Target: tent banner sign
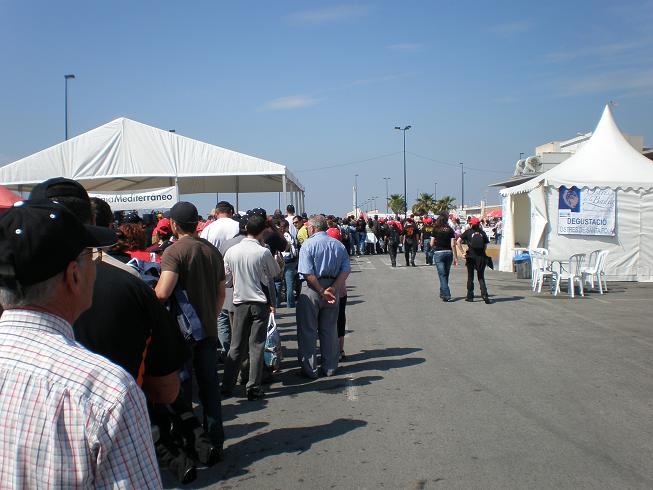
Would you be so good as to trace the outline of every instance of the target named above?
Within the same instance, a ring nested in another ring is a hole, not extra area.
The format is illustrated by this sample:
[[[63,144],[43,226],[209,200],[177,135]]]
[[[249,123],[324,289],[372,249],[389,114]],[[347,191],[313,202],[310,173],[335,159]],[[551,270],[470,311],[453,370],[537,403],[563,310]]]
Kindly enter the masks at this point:
[[[575,186],[568,188],[562,185],[559,189],[558,234],[567,235],[615,236],[615,191],[611,189],[580,189]]]
[[[179,199],[176,185],[170,187],[155,189],[148,189],[136,191],[120,192],[90,192],[89,196],[103,199],[110,205],[113,211],[138,210],[146,210],[166,208],[171,208]]]

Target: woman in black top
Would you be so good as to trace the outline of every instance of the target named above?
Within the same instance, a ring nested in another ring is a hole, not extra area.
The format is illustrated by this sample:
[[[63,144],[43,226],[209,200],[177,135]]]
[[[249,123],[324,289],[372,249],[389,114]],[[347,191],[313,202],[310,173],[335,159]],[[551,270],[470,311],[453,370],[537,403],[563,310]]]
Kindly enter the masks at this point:
[[[449,279],[449,275],[452,263],[458,265],[458,257],[455,248],[455,235],[454,231],[448,224],[448,216],[444,214],[438,216],[433,227],[430,244],[433,262],[437,269],[440,285],[440,298],[445,302],[450,301],[451,295],[448,283]]]
[[[489,298],[484,275],[485,269],[487,264],[486,249],[489,239],[481,227],[479,218],[470,218],[469,224],[472,226],[462,234],[457,243],[464,243],[468,246],[466,254],[466,265],[468,273],[466,301],[473,302],[474,294],[474,272],[476,272],[481,292],[481,296],[487,305],[491,303]]]

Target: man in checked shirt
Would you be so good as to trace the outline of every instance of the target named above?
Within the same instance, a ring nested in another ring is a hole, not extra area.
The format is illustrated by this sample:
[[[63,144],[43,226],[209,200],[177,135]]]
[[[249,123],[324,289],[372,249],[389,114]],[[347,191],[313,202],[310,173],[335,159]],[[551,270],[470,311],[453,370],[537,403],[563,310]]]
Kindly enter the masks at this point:
[[[115,242],[115,234],[108,229],[84,225],[62,205],[49,200],[21,201],[0,217],[0,303],[5,309],[0,320],[0,486],[11,488],[161,488],[161,482],[154,451],[144,396],[131,375],[106,359],[85,349],[74,340],[72,323],[91,305],[95,278],[95,259],[97,247],[106,247]]]

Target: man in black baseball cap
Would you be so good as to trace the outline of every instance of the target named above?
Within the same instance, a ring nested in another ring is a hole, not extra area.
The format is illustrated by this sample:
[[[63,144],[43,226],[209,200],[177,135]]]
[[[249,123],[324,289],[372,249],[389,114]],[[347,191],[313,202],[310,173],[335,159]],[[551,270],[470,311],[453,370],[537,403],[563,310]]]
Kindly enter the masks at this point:
[[[57,202],[46,200],[31,200],[17,202],[0,220],[0,284],[18,293],[34,285],[49,279],[66,270],[86,248],[111,246],[116,240],[115,233],[106,228],[84,225],[66,208]]]
[[[91,304],[96,272],[92,248],[109,246],[115,242],[115,234],[110,229],[84,225],[61,204],[48,200],[19,201],[0,218],[0,302],[5,310],[0,320],[0,391],[0,431],[3,435],[3,460],[7,481],[17,481],[30,488],[47,481],[49,487],[67,488],[88,485],[89,481],[98,486],[120,486],[128,483],[137,489],[161,485],[151,437],[145,399],[134,379],[116,365],[84,348],[74,341],[72,324]],[[53,411],[52,400],[66,400]],[[106,413],[111,413],[114,418],[108,424]],[[66,470],[62,469],[60,461],[66,461]],[[17,404],[15,393],[22,394]],[[130,437],[120,437],[123,432]]]

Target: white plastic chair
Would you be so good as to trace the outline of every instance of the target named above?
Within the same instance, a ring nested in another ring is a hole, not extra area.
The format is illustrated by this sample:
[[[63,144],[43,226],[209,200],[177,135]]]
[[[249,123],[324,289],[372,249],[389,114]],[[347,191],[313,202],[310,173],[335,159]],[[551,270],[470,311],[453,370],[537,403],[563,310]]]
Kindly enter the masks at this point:
[[[531,259],[532,275],[532,287],[533,291],[538,290],[538,293],[541,292],[542,287],[545,277],[551,276],[551,272],[547,258],[548,254],[548,250],[544,248],[537,248],[529,251]]]
[[[607,290],[607,284],[605,276],[605,269],[606,259],[609,252],[608,250],[598,250],[591,253],[597,255],[594,264],[591,263],[584,267],[582,273],[582,280],[583,284],[588,283],[593,290],[595,286],[594,280],[598,281],[599,291],[600,294]]]
[[[581,296],[584,296],[583,285],[583,266],[586,259],[586,254],[575,254],[570,256],[568,265],[558,261],[554,261],[551,266],[552,278],[554,282],[554,296],[560,292],[560,285],[561,281],[566,280],[568,281],[568,291],[571,297],[574,298],[576,280],[580,287]]]

